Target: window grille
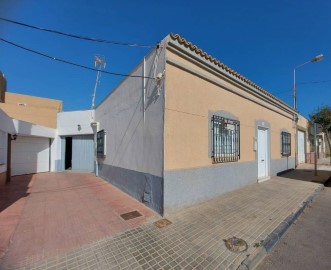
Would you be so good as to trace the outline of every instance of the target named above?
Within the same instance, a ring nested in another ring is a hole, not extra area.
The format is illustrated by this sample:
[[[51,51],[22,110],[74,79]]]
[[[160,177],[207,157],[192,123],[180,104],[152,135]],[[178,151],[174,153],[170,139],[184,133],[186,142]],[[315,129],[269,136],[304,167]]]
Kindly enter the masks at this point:
[[[281,152],[282,156],[290,156],[291,154],[291,134],[287,132],[281,132],[281,145],[282,143]]]
[[[216,163],[238,161],[240,157],[240,122],[238,121],[229,119],[215,115],[213,115],[211,120],[212,124],[212,154],[213,162]]]
[[[104,130],[100,130],[102,131],[97,132],[97,156],[98,158],[102,158],[106,156],[106,132]]]

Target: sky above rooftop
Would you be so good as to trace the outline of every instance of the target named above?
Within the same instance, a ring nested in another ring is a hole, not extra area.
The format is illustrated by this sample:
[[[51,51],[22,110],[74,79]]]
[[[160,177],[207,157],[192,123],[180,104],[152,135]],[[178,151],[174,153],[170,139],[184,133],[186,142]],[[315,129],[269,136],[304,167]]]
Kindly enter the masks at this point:
[[[170,32],[178,34],[287,103],[293,106],[293,68],[323,52],[325,60],[315,63],[310,63],[297,70],[297,106],[301,114],[307,117],[313,110],[322,105],[331,105],[331,1],[322,0],[266,1],[248,1],[244,0],[232,1],[144,1],[74,0],[38,1],[0,0],[0,17],[9,19],[37,26],[74,34],[124,42],[149,44],[154,45]],[[22,50],[0,41],[0,69],[5,75],[10,92],[63,100],[63,110],[84,110],[90,108],[96,76],[96,72],[82,69],[54,61]],[[46,54],[90,67],[94,67],[94,54],[105,55],[107,61],[106,71],[128,74],[150,49],[138,47],[119,46],[74,39],[28,28],[0,21],[0,37],[26,47]],[[102,74],[96,97],[96,105],[124,78],[105,74]]]

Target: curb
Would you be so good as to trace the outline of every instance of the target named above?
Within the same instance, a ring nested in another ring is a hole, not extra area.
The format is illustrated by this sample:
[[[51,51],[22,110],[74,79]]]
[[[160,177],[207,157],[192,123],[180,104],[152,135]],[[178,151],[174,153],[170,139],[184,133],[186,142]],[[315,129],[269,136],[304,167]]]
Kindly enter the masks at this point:
[[[318,188],[308,197],[306,201],[302,203],[302,204],[296,212],[290,215],[264,240],[262,246],[258,247],[245,259],[237,269],[238,270],[251,270],[256,268],[259,264],[272,249],[280,239],[291,226],[303,212],[307,206],[311,203],[314,198],[320,191],[324,189],[324,185],[320,184]]]

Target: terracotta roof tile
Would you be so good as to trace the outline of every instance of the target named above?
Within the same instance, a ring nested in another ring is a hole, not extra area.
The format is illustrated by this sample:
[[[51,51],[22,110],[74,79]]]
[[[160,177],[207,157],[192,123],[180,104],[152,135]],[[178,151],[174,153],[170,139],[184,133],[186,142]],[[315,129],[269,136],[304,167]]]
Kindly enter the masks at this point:
[[[203,51],[195,45],[190,42],[187,41],[178,34],[176,34],[170,33],[170,35],[171,39],[175,40],[179,43],[207,60],[223,69],[230,74],[240,80],[253,87],[262,93],[268,96],[278,102],[288,107],[289,108],[293,109],[291,106],[276,97],[256,84],[251,81],[240,74],[234,70],[224,64],[215,58]]]

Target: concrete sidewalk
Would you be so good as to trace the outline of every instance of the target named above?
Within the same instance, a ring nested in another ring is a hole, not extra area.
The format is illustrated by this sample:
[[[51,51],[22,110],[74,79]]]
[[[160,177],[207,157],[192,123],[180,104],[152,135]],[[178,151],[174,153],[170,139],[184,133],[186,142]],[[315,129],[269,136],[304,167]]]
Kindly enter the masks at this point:
[[[311,204],[298,219],[274,248],[266,257],[257,269],[262,270],[281,270],[292,269],[309,270],[313,269],[324,270],[330,270],[331,268],[330,252],[331,248],[331,236],[330,232],[331,224],[331,188],[326,186],[314,200]]]
[[[296,181],[283,177],[274,177],[270,180],[259,184],[253,184],[226,194],[208,202],[172,213],[165,217],[173,223],[163,228],[158,228],[152,223],[143,225],[118,235],[104,238],[94,243],[48,259],[28,265],[24,262],[17,264],[14,268],[27,269],[177,269],[233,269],[250,267],[254,265],[254,258],[258,258],[265,241],[271,242],[277,240],[282,230],[285,230],[312,198],[323,186],[319,184],[305,181]],[[237,254],[227,249],[223,240],[234,236],[240,238],[247,242],[248,250]]]

